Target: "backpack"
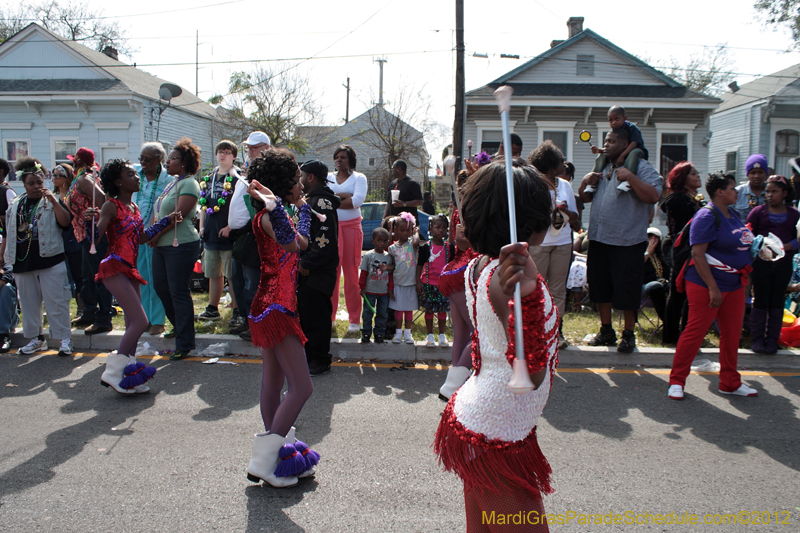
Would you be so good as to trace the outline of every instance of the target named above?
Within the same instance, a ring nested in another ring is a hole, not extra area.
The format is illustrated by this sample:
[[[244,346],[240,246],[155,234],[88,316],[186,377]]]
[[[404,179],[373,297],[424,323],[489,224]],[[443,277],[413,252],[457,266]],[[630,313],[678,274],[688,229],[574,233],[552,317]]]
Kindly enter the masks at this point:
[[[691,226],[694,216],[687,223],[675,239],[672,249],[673,272],[678,273],[684,271],[688,263],[691,259],[692,248],[690,244],[690,236]],[[700,209],[707,209],[711,210],[714,216],[714,222],[715,230],[719,228],[721,223],[721,219],[720,215],[712,205],[708,205]]]

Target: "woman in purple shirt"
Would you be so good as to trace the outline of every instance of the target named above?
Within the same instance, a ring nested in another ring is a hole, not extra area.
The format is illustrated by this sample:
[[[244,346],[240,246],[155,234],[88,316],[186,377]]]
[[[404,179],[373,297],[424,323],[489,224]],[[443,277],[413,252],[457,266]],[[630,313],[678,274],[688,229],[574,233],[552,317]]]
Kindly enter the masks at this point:
[[[796,227],[800,216],[800,211],[790,206],[793,198],[791,185],[784,176],[773,175],[766,181],[766,203],[754,208],[747,217],[747,221],[755,235],[767,236],[770,232],[782,240],[786,255],[778,261],[765,261],[759,258],[754,259],[752,278],[754,298],[751,313],[751,325],[752,351],[759,353],[775,354],[778,349],[778,342],[781,330],[786,292],[793,270],[793,256],[798,248],[797,231]]]
[[[684,386],[693,360],[712,322],[716,319],[720,333],[720,393],[744,396],[757,396],[757,391],[742,383],[740,375],[736,369],[740,336],[744,311],[744,289],[750,269],[750,250],[754,235],[742,222],[735,210],[730,207],[736,203],[738,195],[734,175],[718,173],[709,176],[705,186],[711,202],[707,208],[700,209],[693,219],[690,231],[690,243],[692,247],[692,260],[678,280],[678,290],[685,290],[689,306],[688,322],[679,339],[670,376],[668,395],[670,399],[683,400]]]

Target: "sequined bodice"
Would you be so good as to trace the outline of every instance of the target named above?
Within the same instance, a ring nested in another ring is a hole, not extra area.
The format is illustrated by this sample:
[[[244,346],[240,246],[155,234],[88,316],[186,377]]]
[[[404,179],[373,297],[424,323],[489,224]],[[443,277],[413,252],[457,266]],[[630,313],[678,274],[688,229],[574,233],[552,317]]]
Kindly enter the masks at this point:
[[[256,315],[271,306],[280,305],[292,313],[296,313],[297,309],[296,289],[297,285],[297,268],[299,260],[298,252],[287,252],[261,228],[261,220],[263,216],[268,216],[265,209],[255,215],[253,222],[253,228],[260,257],[260,267],[261,273],[258,291],[253,303],[251,314]]]
[[[114,203],[117,209],[117,217],[111,221],[106,232],[108,236],[109,244],[108,256],[115,256],[127,262],[129,266],[136,267],[137,261],[140,238],[143,227],[142,219],[138,207],[133,203],[134,209],[132,213],[128,206],[122,202],[116,199],[109,200]]]
[[[476,282],[472,273],[479,261],[479,257],[471,260],[465,272],[467,306],[472,321],[478,333],[481,361],[480,372],[472,376],[457,393],[453,409],[459,421],[468,429],[489,438],[512,442],[526,438],[536,425],[549,396],[551,379],[549,362],[555,355],[558,343],[552,343],[554,348],[548,355],[547,371],[541,386],[529,394],[518,396],[510,392],[507,386],[512,374],[512,368],[505,355],[508,343],[505,328],[493,309],[489,294],[489,283],[499,261],[495,258],[485,266]],[[549,338],[558,333],[558,328],[553,318],[545,324],[545,334]],[[549,315],[553,304],[551,297],[545,286],[544,295],[545,308],[541,311]]]

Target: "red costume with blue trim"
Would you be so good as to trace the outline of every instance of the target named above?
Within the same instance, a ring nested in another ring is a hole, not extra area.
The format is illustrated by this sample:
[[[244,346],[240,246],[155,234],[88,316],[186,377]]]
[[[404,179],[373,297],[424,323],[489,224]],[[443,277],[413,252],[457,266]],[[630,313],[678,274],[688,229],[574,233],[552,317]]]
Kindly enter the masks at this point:
[[[143,222],[138,207],[134,202],[134,212],[130,210],[129,206],[113,197],[110,201],[116,206],[117,215],[109,224],[106,230],[110,247],[106,256],[101,262],[94,281],[102,283],[103,279],[122,273],[130,279],[144,285],[148,284],[141,276],[136,267],[137,263],[140,239],[143,227]]]
[[[256,347],[270,348],[281,342],[286,336],[297,335],[303,345],[307,340],[300,325],[297,307],[297,269],[300,255],[296,252],[287,252],[263,230],[260,219],[268,213],[265,209],[254,215],[253,228],[261,261],[260,266],[261,274],[258,289],[253,301],[249,318],[252,341]]]

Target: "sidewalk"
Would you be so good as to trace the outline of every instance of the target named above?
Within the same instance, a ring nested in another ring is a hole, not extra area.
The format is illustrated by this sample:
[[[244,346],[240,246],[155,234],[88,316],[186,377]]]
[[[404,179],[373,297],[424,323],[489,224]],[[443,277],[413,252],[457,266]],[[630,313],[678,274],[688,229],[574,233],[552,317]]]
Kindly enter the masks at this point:
[[[369,360],[392,362],[442,361],[450,363],[450,350],[441,348],[427,348],[422,340],[413,345],[388,343],[382,345],[362,344],[356,339],[332,339],[331,352],[335,358],[352,361]],[[559,353],[560,365],[590,366],[671,367],[674,349],[666,348],[638,348],[631,354],[620,354],[613,347],[570,346]],[[740,349],[738,363],[740,369],[756,368],[761,369],[800,369],[800,351],[782,350],[774,355],[756,354],[750,350]],[[261,354],[252,344],[233,335],[217,334],[198,334],[196,338],[197,350],[191,355],[198,355],[211,344],[228,343],[230,347],[227,354],[257,356]],[[123,334],[120,330],[91,336],[84,335],[83,330],[73,330],[72,339],[75,350],[111,351],[116,349]],[[174,349],[174,339],[166,339],[160,336],[151,336],[145,333],[140,340],[140,344],[146,342],[156,351]],[[702,349],[697,357],[717,362],[719,349]],[[21,333],[16,333],[11,336],[14,348],[26,344]],[[60,345],[57,341],[50,339],[47,345],[57,350]]]

